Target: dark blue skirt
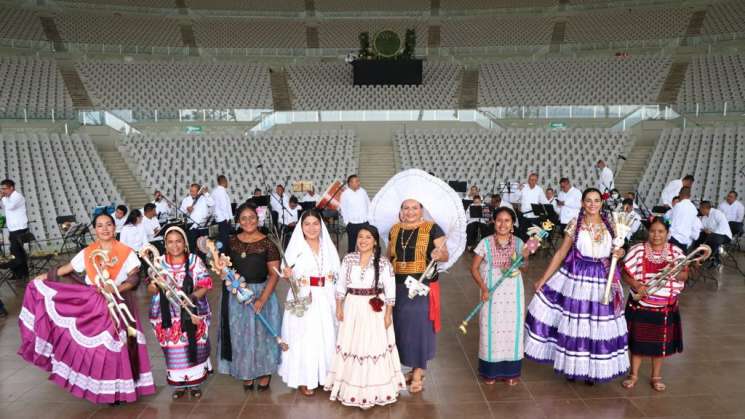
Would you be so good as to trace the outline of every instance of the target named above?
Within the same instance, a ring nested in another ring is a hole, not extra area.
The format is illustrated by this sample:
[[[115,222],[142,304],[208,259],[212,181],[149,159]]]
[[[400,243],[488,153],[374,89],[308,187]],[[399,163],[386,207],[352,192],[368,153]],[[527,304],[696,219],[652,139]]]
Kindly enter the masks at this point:
[[[396,284],[396,303],[393,310],[393,317],[395,336],[401,364],[409,367],[426,369],[428,361],[434,358],[436,347],[436,338],[433,321],[429,320],[429,296],[417,296],[413,299],[408,298],[408,288],[403,284]]]
[[[521,373],[521,360],[513,361],[489,362],[479,359],[479,375],[484,378],[489,379],[512,379],[520,377]]]

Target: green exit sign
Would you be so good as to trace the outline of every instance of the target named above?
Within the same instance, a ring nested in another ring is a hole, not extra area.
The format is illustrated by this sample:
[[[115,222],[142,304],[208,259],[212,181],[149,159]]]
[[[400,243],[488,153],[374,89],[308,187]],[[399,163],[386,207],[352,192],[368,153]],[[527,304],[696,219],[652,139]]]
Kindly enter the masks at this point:
[[[562,122],[551,122],[550,121],[549,126],[551,129],[564,129],[568,128],[568,125],[566,123]]]
[[[203,127],[201,126],[186,126],[184,129],[184,131],[188,134],[199,134],[203,133]]]

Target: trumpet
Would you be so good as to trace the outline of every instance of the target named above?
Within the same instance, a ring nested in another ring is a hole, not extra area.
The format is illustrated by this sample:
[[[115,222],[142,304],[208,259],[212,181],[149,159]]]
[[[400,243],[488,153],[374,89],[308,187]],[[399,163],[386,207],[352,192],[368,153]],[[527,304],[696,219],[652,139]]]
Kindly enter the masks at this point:
[[[185,292],[179,289],[175,277],[166,269],[162,266],[162,257],[157,248],[151,244],[145,244],[138,253],[140,257],[149,267],[149,277],[164,293],[169,302],[174,306],[182,308],[192,317],[201,318],[192,311],[196,306]]]
[[[129,337],[136,337],[135,319],[127,307],[113,279],[111,279],[108,270],[104,268],[110,265],[108,252],[102,249],[96,249],[91,252],[89,258],[96,272],[95,276],[92,280],[94,286],[98,288],[102,296],[106,299],[109,312],[115,324],[117,329],[121,329],[123,324]],[[106,290],[107,284],[111,287],[113,292]]]
[[[685,268],[692,263],[700,263],[709,258],[712,252],[711,248],[707,245],[701,245],[687,256],[678,258],[671,264],[659,272],[651,279],[646,284],[647,288],[645,293],[635,293],[632,291],[632,298],[637,302],[646,295],[651,295],[666,287],[669,281],[674,281],[676,276]]]

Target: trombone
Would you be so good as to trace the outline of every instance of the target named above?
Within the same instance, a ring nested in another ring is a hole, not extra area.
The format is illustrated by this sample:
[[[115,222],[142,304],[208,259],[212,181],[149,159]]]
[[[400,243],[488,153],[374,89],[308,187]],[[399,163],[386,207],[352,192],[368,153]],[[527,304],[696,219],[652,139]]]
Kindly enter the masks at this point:
[[[145,244],[138,253],[140,257],[149,267],[149,277],[163,292],[168,300],[173,306],[182,308],[193,318],[202,318],[191,311],[197,307],[189,297],[178,286],[175,277],[166,269],[162,265],[162,257],[156,247],[151,244]]]
[[[708,245],[701,245],[688,255],[685,258],[681,257],[674,261],[670,265],[659,272],[651,279],[647,283],[647,288],[645,293],[637,293],[631,292],[634,300],[638,301],[646,295],[652,295],[664,288],[670,281],[674,281],[676,276],[688,266],[693,263],[701,263],[710,257],[712,250]]]

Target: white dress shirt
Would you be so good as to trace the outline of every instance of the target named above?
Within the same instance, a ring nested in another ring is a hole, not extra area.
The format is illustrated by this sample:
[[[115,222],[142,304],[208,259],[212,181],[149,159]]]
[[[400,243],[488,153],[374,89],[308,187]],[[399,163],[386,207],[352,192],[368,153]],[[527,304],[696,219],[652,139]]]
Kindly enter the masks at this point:
[[[233,218],[231,202],[228,192],[222,185],[218,185],[210,195],[214,203],[214,213],[216,222],[229,221]]]
[[[341,214],[345,223],[360,224],[368,221],[368,211],[370,203],[370,200],[367,193],[364,188],[360,187],[355,191],[350,188],[345,189],[341,195],[340,206]]]
[[[115,222],[116,233],[121,233],[121,231],[127,219],[127,214],[126,214],[121,218],[117,218],[115,214],[113,217]]]
[[[159,218],[161,217],[165,217],[170,216],[172,210],[171,207],[165,199],[161,198],[160,201],[155,202],[155,200],[153,203],[156,207],[156,213]]]
[[[677,203],[670,212],[670,219],[671,223],[670,230],[670,234],[675,240],[684,245],[689,245],[698,238],[702,227],[701,221],[698,217],[698,210],[689,199],[684,199]]]
[[[9,231],[16,231],[28,228],[28,222],[25,199],[16,189],[7,197],[3,197],[1,200],[3,209],[4,209],[6,220],[6,224]]]
[[[143,245],[148,243],[147,236],[143,223],[138,224],[140,225],[126,224],[122,228],[119,241],[126,245],[135,251],[139,251]]]
[[[161,226],[160,223],[156,217],[150,218],[143,216],[142,227],[146,233],[147,241],[149,242],[158,240],[162,240],[162,236],[158,236],[156,239],[156,235],[155,231],[160,229]]]
[[[558,194],[558,200],[563,202],[563,205],[560,207],[559,214],[560,223],[566,225],[574,218],[578,217],[581,206],[581,198],[582,194],[576,187],[571,187],[567,192],[561,191]]]
[[[610,192],[614,187],[614,175],[612,171],[609,167],[605,166],[600,172],[596,187],[602,192]]]
[[[312,202],[316,203],[320,200],[320,196],[319,194],[315,194],[311,195],[310,194],[306,192],[303,197],[302,196],[301,202]]]
[[[731,204],[723,200],[719,205],[718,209],[724,213],[729,223],[730,222],[734,222],[741,223],[745,217],[745,206],[739,201],[735,201]]]
[[[190,219],[187,221],[195,223],[190,227],[193,229],[203,227],[210,214],[210,207],[214,207],[214,202],[208,194],[205,194],[200,197],[199,195],[196,204],[193,199],[189,194],[182,202],[180,210],[189,215]],[[189,214],[187,209],[189,206],[193,206],[193,211]]]
[[[280,213],[279,223],[283,225],[290,225],[298,222],[299,218],[299,212],[301,209],[300,205],[293,209],[288,206],[284,210],[284,218]]]
[[[532,213],[532,204],[548,204],[545,194],[541,186],[537,185],[531,189],[529,185],[524,185],[520,192],[520,210],[525,218],[537,218],[537,215]],[[531,212],[527,214],[526,212]]]
[[[674,197],[678,196],[682,187],[683,187],[683,183],[681,179],[676,179],[669,182],[665,187],[662,192],[661,196],[660,203],[669,207],[672,207],[672,201]]]
[[[711,208],[708,216],[703,216],[701,220],[704,229],[709,231],[714,234],[724,235],[731,239],[732,239],[732,234],[726,215],[721,211],[715,208]]]
[[[278,214],[282,215],[283,206],[288,209],[289,205],[289,199],[290,195],[286,193],[281,197],[275,192],[269,194],[270,200],[270,204],[271,210],[276,212]]]

